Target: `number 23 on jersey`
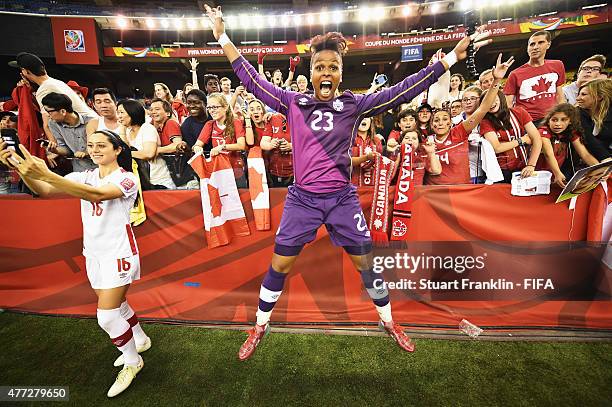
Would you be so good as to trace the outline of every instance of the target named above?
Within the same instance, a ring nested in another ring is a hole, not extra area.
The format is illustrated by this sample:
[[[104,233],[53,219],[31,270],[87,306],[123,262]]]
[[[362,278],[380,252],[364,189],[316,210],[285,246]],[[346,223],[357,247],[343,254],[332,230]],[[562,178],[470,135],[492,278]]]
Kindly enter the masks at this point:
[[[312,130],[317,131],[323,130],[326,131],[330,131],[333,129],[334,125],[333,121],[334,117],[331,112],[321,112],[320,110],[316,110],[312,112],[314,117],[312,120],[310,126]]]

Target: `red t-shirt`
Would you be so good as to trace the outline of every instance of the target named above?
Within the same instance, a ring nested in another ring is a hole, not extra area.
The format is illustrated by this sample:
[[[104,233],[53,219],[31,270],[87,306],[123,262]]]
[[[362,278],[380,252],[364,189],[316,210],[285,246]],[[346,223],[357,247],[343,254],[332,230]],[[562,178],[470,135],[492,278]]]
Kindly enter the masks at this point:
[[[507,130],[496,130],[491,122],[487,119],[483,120],[480,125],[480,132],[483,136],[488,132],[494,132],[497,136],[499,142],[508,142],[519,138],[526,134],[525,125],[533,120],[526,110],[520,107],[510,108],[510,117],[511,129]],[[506,170],[514,171],[522,169],[526,164],[528,157],[527,147],[516,147],[496,155],[501,169]]]
[[[555,157],[559,167],[561,168],[569,153],[568,142],[566,138],[561,138],[557,135],[551,132],[549,128],[547,126],[538,128],[538,130],[543,138],[550,139]],[[546,170],[551,171],[551,169],[543,153],[539,158],[535,169],[542,170]],[[569,142],[573,142],[581,138],[577,133],[573,133],[570,138]]]
[[[544,64],[539,67],[535,67],[525,64],[511,72],[504,88],[504,95],[515,95],[515,107],[522,107],[531,115],[534,120],[538,120],[544,117],[547,111],[556,104],[556,88],[565,84],[565,69],[562,61],[556,60],[545,60]]]
[[[283,152],[278,149],[273,149],[268,152],[269,162],[269,173],[278,177],[288,177],[293,176],[293,157],[292,152]],[[285,117],[280,114],[273,114],[266,126],[263,136],[271,137],[272,139],[277,138],[286,140],[286,141],[291,143],[290,130]]]
[[[470,184],[469,151],[468,134],[463,125],[459,124],[451,128],[451,130],[445,141],[441,142],[435,140],[437,147],[436,154],[440,161],[442,169],[441,174],[437,175],[427,174],[424,183],[428,185],[443,185],[466,184]],[[425,155],[421,159],[428,159]]]
[[[382,153],[382,144],[378,138],[368,139],[363,139],[361,136],[357,135],[352,150],[352,157],[358,157],[366,154],[365,150],[369,147],[374,152]],[[352,166],[352,175],[351,179],[353,184],[358,185],[360,184],[359,180],[361,176],[362,170],[373,174],[373,161],[367,161],[358,166]],[[371,177],[365,177],[365,185],[370,186],[374,186],[374,179]]]
[[[197,139],[205,144],[212,138],[212,146],[213,148],[223,144],[232,144],[236,143],[238,139],[245,136],[245,129],[242,121],[238,119],[234,119],[234,137],[225,137],[225,129],[220,129],[215,119],[207,122],[206,123]],[[244,172],[244,161],[240,151],[231,151],[223,150],[220,154],[227,154],[232,164],[234,170],[235,178],[239,178],[243,176]]]
[[[179,124],[173,119],[168,119],[164,124],[161,130],[158,127],[158,133],[160,138],[161,146],[166,146],[172,144],[172,138],[178,136],[182,137],[181,129]]]
[[[395,140],[399,142],[399,140],[401,133],[399,130],[391,130],[391,131],[388,136],[387,141],[387,142],[391,140]]]

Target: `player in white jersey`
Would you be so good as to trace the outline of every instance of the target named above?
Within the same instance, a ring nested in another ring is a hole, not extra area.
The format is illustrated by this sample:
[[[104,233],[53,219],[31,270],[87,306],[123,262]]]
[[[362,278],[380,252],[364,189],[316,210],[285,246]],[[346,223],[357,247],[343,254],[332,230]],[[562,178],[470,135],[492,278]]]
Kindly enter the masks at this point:
[[[37,194],[44,197],[50,194],[62,192],[81,198],[81,215],[83,226],[83,254],[86,258],[86,267],[89,280],[98,297],[97,312],[98,323],[109,335],[122,354],[115,362],[115,366],[125,365],[106,395],[113,397],[125,390],[145,364],[139,353],[149,349],[151,345],[150,339],[143,331],[134,312],[129,305],[125,297],[131,283],[140,278],[140,266],[138,250],[130,222],[130,209],[134,206],[138,193],[137,179],[131,172],[131,150],[116,133],[106,130],[101,130],[88,135],[87,152],[98,168],[86,172],[72,173],[62,177],[50,171],[43,160],[30,155],[26,148],[20,145],[21,154],[7,148],[5,143],[0,143],[0,162],[16,169],[28,187]]]

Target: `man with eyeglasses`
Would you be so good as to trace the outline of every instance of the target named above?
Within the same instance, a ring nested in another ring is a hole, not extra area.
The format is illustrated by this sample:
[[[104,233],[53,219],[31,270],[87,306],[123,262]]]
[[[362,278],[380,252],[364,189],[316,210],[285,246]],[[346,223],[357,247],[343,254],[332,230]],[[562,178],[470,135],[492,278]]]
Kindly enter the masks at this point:
[[[67,95],[53,92],[51,92],[42,99],[42,104],[43,108],[49,117],[49,128],[57,141],[57,147],[49,147],[49,151],[64,157],[72,157],[71,161],[73,172],[80,172],[97,168],[87,153],[87,138],[86,127],[88,122],[98,117],[96,114],[81,114],[73,109],[71,100]]]
[[[582,61],[577,72],[577,80],[563,87],[563,93],[568,103],[575,105],[578,93],[581,86],[595,79],[599,79],[600,73],[604,70],[606,63],[606,57],[600,54],[596,54]]]
[[[565,101],[562,89],[565,79],[565,68],[563,62],[559,60],[545,60],[547,50],[551,47],[552,38],[549,31],[542,30],[532,34],[528,41],[527,52],[529,56],[529,61],[511,72],[503,90],[509,108],[519,106],[525,109],[533,119],[534,124],[538,123],[552,107]]]

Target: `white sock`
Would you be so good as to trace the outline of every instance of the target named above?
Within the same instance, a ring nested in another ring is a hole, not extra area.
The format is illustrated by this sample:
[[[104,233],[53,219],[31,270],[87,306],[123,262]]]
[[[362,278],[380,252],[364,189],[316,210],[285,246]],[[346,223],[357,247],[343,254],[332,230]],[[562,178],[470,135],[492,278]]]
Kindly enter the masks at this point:
[[[261,326],[263,326],[269,322],[270,320],[272,311],[265,312],[258,309],[256,313],[256,319],[257,317],[256,323]]]
[[[137,352],[135,343],[130,325],[121,315],[120,308],[108,310],[97,309],[97,315],[98,323],[102,329],[106,331],[117,348],[123,353],[125,364],[132,365],[136,365],[140,362],[140,358]]]
[[[134,325],[130,324],[132,329],[136,346],[142,345],[146,342],[147,336],[143,330],[139,322]],[[121,317],[127,321],[130,322],[129,320],[135,315],[135,313],[126,300],[122,303],[120,307]]]
[[[386,323],[390,322],[394,319],[392,319],[391,310],[391,306],[390,302],[386,305],[381,307],[376,305],[376,309],[378,313],[381,320]]]

